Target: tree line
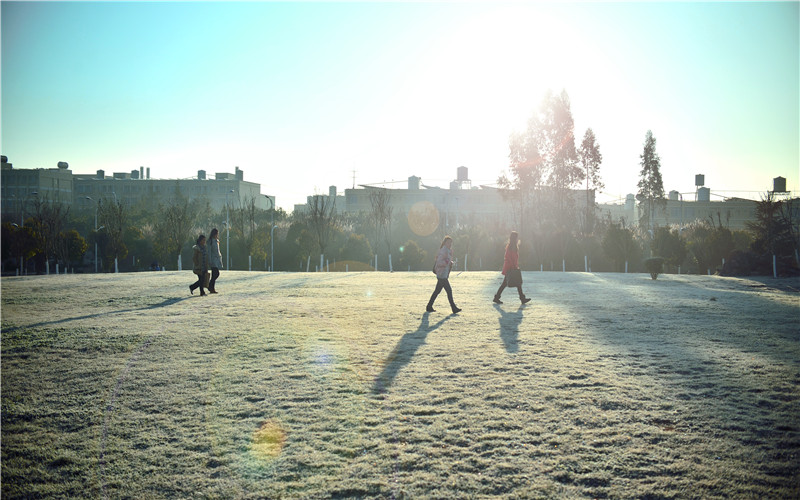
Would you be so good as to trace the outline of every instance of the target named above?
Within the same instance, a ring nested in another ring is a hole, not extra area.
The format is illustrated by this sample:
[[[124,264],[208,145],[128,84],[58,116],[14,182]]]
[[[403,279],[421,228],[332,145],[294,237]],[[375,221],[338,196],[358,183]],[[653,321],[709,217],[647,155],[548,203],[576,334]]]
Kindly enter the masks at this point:
[[[512,229],[521,234],[520,262],[525,270],[642,272],[645,257],[662,256],[669,272],[748,274],[768,274],[773,254],[782,273],[798,272],[798,241],[798,200],[779,199],[769,192],[757,204],[756,220],[744,231],[731,231],[721,214],[678,227],[657,227],[652,218],[655,209],[666,203],[654,133],[647,130],[641,155],[637,196],[640,218],[636,221],[602,219],[589,193],[602,188],[600,143],[590,127],[577,145],[569,95],[548,92],[524,129],[509,136],[509,168],[499,176],[498,185],[512,212],[508,220],[478,220],[471,214],[462,214],[456,226],[440,222],[425,236],[409,224],[408,215],[394,210],[391,189],[369,188],[370,211],[341,215],[332,196],[312,195],[304,213],[288,214],[280,209],[262,210],[252,198],[214,210],[205,198],[189,199],[177,189],[173,198],[154,206],[144,201],[131,207],[115,199],[100,198],[94,210],[72,213],[64,204],[36,197],[13,222],[5,213],[2,228],[3,272],[41,273],[53,268],[93,271],[95,257],[99,271],[137,271],[163,268],[173,270],[189,260],[196,236],[219,228],[224,261],[231,269],[288,271],[325,270],[427,270],[444,234],[451,234],[460,269],[491,270],[501,269],[505,239]],[[584,188],[587,198],[582,210],[576,206],[573,192]]]

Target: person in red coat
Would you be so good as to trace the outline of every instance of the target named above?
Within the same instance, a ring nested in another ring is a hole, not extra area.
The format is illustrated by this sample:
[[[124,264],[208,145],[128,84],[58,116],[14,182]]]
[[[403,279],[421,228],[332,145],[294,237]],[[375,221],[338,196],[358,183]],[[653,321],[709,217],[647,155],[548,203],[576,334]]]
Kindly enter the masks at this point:
[[[512,230],[505,250],[504,263],[502,273],[504,276],[504,280],[493,298],[493,302],[497,304],[502,304],[500,297],[503,291],[508,285],[508,278],[507,274],[510,269],[519,269],[519,265],[518,261],[519,257],[519,244],[518,233]],[[531,299],[526,297],[522,290],[522,286],[520,282],[516,287],[522,304],[528,303]]]

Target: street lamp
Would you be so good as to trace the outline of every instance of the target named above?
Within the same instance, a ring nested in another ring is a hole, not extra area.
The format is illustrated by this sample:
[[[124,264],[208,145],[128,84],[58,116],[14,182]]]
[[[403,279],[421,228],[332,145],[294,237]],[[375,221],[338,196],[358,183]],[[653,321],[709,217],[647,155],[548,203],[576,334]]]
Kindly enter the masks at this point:
[[[19,267],[20,265],[19,271],[19,275],[22,276],[23,274],[23,266],[24,268],[23,259],[23,255],[20,255],[19,262]],[[12,227],[13,226],[17,228],[17,230],[21,230],[22,226],[15,224],[17,223],[12,223]]]
[[[96,240],[95,245],[96,252],[95,255],[95,271],[97,274],[97,242]],[[96,229],[96,234],[101,230],[105,229],[105,227],[104,225],[97,228]],[[97,234],[95,235],[95,241],[97,238]]]
[[[228,195],[236,190],[232,189],[228,192],[226,192],[226,220],[225,225],[227,230],[226,245],[226,269],[230,270],[230,266],[229,261],[230,263],[229,251],[230,231],[229,216]]]
[[[99,272],[98,271],[98,262],[97,257],[98,251],[98,247],[96,235],[95,236],[95,249],[94,253],[95,269],[95,273]],[[94,228],[96,234],[98,230],[98,207],[96,204],[95,209],[95,215]],[[92,198],[86,195],[85,199],[94,202]]]
[[[270,252],[271,262],[270,267],[270,271],[274,271],[274,230],[277,226],[274,225],[274,213],[275,211],[274,202],[270,196],[264,195],[270,203],[271,207],[270,209],[272,213],[271,224],[270,239],[270,243],[271,247]]]

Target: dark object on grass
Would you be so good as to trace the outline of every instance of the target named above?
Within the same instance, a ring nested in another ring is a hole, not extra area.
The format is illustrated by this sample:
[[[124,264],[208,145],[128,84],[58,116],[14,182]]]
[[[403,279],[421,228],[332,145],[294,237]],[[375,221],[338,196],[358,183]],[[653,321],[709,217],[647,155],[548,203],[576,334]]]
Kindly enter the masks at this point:
[[[663,273],[663,264],[665,259],[661,257],[652,257],[644,260],[645,269],[649,272],[652,279],[656,281],[658,274]]]

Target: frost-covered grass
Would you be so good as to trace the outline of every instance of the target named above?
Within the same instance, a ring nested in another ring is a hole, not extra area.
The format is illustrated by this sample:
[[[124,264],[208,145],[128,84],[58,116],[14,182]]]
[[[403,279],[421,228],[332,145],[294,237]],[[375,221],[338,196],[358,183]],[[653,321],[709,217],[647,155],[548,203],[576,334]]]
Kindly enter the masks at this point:
[[[506,290],[502,307],[490,303],[500,279],[498,273],[464,273],[451,279],[461,314],[450,315],[443,292],[432,314],[423,311],[436,280],[431,273],[340,273],[282,274],[223,272],[216,296],[189,296],[190,272],[12,278],[2,279],[2,498],[68,497],[159,498],[431,497],[800,498],[800,283],[796,280],[748,280],[701,276],[662,275],[654,282],[647,274],[524,273],[526,293],[535,300],[521,308],[514,292]]]

